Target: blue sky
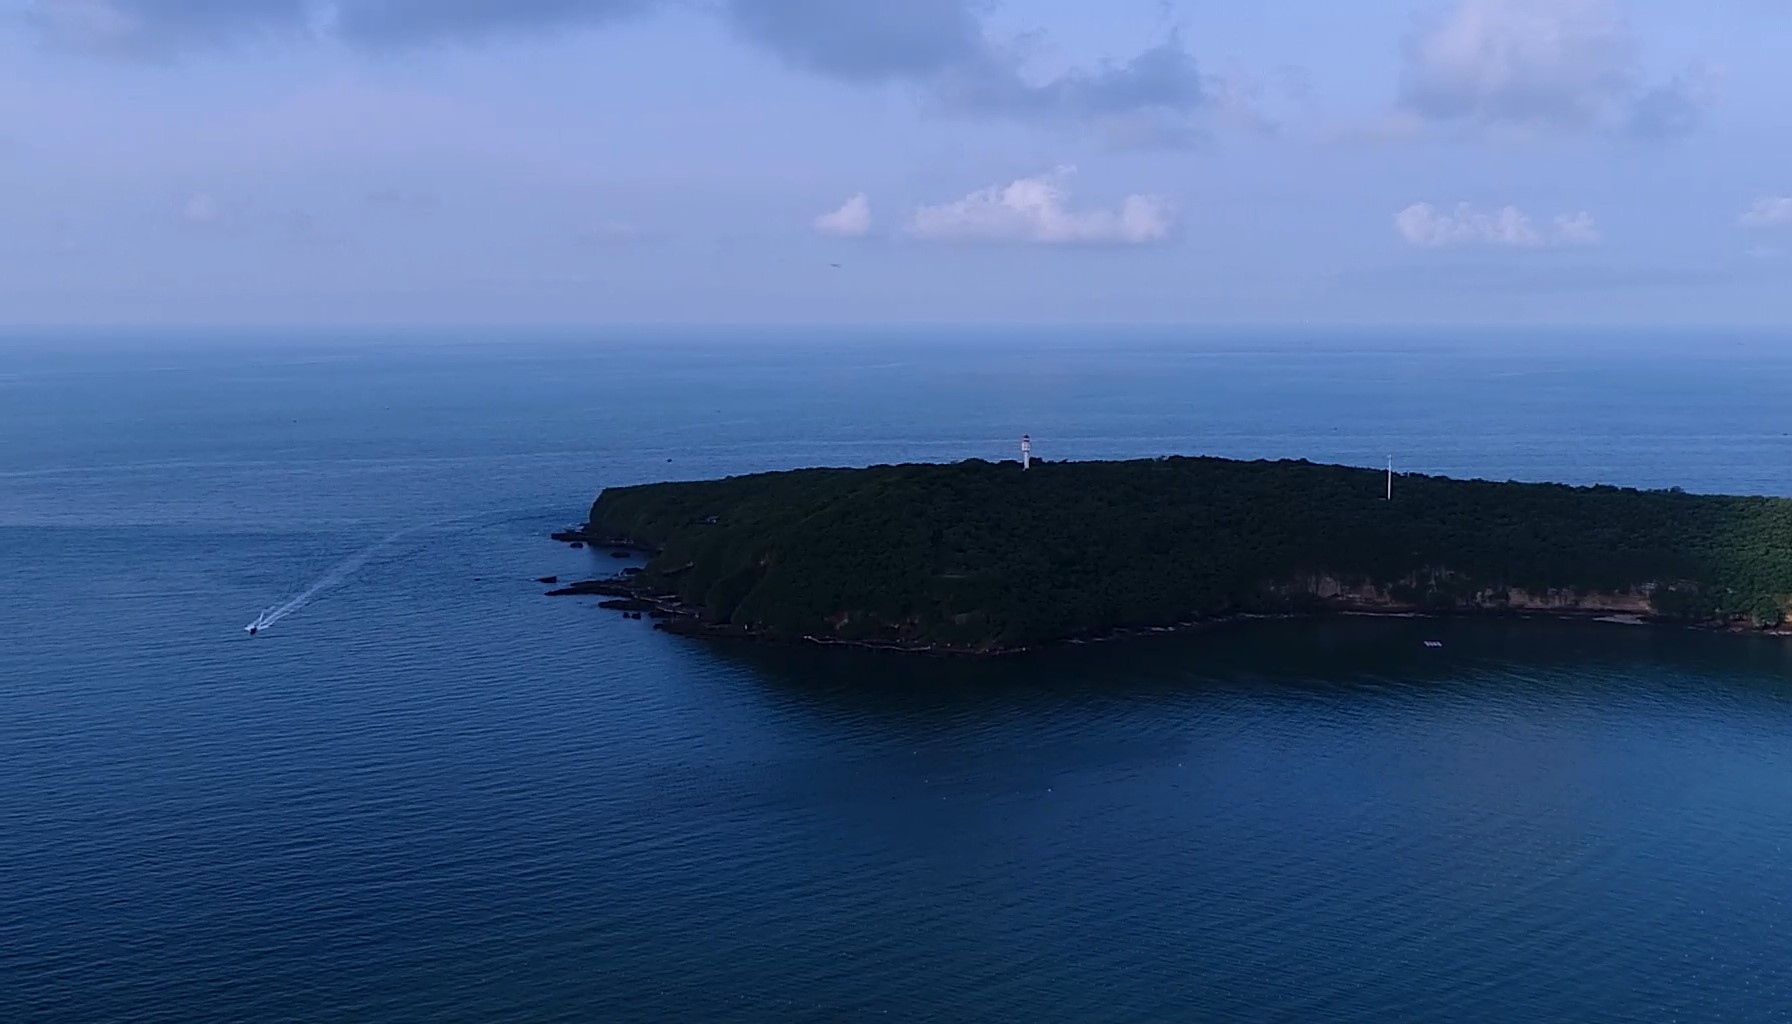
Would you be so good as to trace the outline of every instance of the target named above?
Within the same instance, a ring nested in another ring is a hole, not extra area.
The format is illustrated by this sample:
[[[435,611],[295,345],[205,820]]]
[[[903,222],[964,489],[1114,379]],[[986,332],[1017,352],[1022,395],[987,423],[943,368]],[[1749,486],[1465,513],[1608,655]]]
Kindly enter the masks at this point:
[[[490,324],[951,322],[1780,325],[1792,314],[1792,134],[1787,131],[1789,0],[1418,0],[1203,2],[1108,0],[0,0],[0,322],[19,324]]]

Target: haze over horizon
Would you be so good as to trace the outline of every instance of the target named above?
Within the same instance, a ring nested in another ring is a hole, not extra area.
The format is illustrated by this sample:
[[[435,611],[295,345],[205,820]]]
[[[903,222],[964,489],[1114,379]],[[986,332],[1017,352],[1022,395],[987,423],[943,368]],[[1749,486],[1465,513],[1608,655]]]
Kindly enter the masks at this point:
[[[817,323],[927,322],[1778,325],[1792,312],[1792,132],[1776,102],[1792,78],[1779,55],[1792,28],[1792,6],[1770,0],[1721,0],[1697,9],[1660,0],[1406,0],[1353,7],[1302,0],[1202,5],[1147,0],[913,0],[904,4],[813,0],[0,0],[0,325]]]

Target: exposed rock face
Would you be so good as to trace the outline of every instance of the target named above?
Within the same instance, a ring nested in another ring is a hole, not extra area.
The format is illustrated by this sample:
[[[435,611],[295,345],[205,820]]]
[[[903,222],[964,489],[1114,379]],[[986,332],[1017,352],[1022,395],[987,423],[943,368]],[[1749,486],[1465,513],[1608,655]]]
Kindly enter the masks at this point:
[[[600,602],[599,607],[608,610],[613,610],[631,613],[639,613],[654,610],[657,606],[650,602],[637,598],[618,598]]]
[[[1282,594],[1305,594],[1339,609],[1389,612],[1418,610],[1523,611],[1650,616],[1656,613],[1651,601],[1653,586],[1620,592],[1560,590],[1535,592],[1519,588],[1490,588],[1463,590],[1449,586],[1459,579],[1447,570],[1438,570],[1425,578],[1411,577],[1389,587],[1362,581],[1348,581],[1329,574],[1316,574],[1268,589]]]
[[[1508,590],[1509,607],[1522,610],[1594,612],[1612,614],[1651,615],[1653,611],[1649,594],[1644,592],[1591,592],[1584,594],[1555,591],[1536,594],[1521,590]]]
[[[635,589],[615,580],[591,580],[573,583],[561,588],[548,592],[547,596],[554,597],[579,596],[599,596],[621,598],[632,598],[637,596]]]

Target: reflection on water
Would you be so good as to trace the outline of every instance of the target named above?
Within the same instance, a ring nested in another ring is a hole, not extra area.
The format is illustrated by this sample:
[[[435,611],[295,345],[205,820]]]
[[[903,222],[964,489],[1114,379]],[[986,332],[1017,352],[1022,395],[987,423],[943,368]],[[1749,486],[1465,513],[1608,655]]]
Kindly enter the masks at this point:
[[[1629,668],[1639,670],[1644,689],[1665,670],[1720,671],[1732,682],[1748,681],[1775,692],[1792,676],[1792,645],[1777,637],[1546,619],[1488,618],[1437,619],[1346,616],[1308,620],[1268,620],[1223,624],[1195,632],[1041,648],[1018,656],[984,659],[914,657],[826,648],[719,643],[704,649],[759,675],[770,688],[808,701],[901,713],[921,708],[997,705],[1019,698],[1185,698],[1224,692],[1266,691],[1352,698],[1387,688],[1454,682],[1470,689],[1566,678],[1596,687]],[[1440,650],[1423,646],[1433,640],[1444,643]]]

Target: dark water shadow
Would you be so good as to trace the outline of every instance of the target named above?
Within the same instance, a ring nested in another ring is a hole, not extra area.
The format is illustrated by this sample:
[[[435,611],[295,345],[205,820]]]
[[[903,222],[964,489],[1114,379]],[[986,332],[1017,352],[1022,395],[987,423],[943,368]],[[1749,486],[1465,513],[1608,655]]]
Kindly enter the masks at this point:
[[[1001,658],[945,658],[835,647],[714,644],[715,655],[752,672],[767,684],[823,699],[907,705],[916,699],[947,695],[955,701],[1004,703],[1021,694],[1099,694],[1143,696],[1246,681],[1333,690],[1396,679],[1431,684],[1500,665],[1538,669],[1668,669],[1763,681],[1792,680],[1792,638],[1573,620],[1523,619],[1402,619],[1398,617],[1339,617],[1325,619],[1236,621],[1200,631],[1052,646]],[[1427,649],[1426,639],[1442,643],[1441,649]]]
[[[1044,648],[1016,656],[985,659],[947,658],[839,648],[714,644],[711,655],[743,669],[775,696],[828,709],[926,719],[1013,708],[1017,703],[1051,706],[1081,702],[1178,701],[1212,695],[1282,693],[1290,696],[1333,697],[1411,689],[1450,690],[1492,685],[1604,687],[1615,680],[1662,686],[1690,677],[1777,699],[1792,698],[1792,638],[1728,634],[1669,627],[1536,619],[1427,619],[1344,617],[1324,619],[1233,623],[1189,634],[1146,636]]]
[[[1637,736],[1662,723],[1743,722],[1751,733],[1792,729],[1792,641],[1587,622],[1350,618],[1240,623],[1204,632],[1047,649],[1000,660],[947,659],[837,648],[783,647],[692,641],[694,655],[719,663],[714,686],[751,689],[742,709],[763,727],[749,756],[673,766],[643,782],[655,801],[672,797],[681,808],[700,797],[708,814],[809,813],[820,807],[841,818],[895,829],[913,808],[1023,799],[1080,784],[1125,781],[1183,767],[1226,775],[1233,769],[1208,763],[1226,751],[1284,757],[1290,744],[1384,733],[1386,751],[1426,750],[1483,727],[1544,748],[1568,742],[1589,721],[1640,721]]]

